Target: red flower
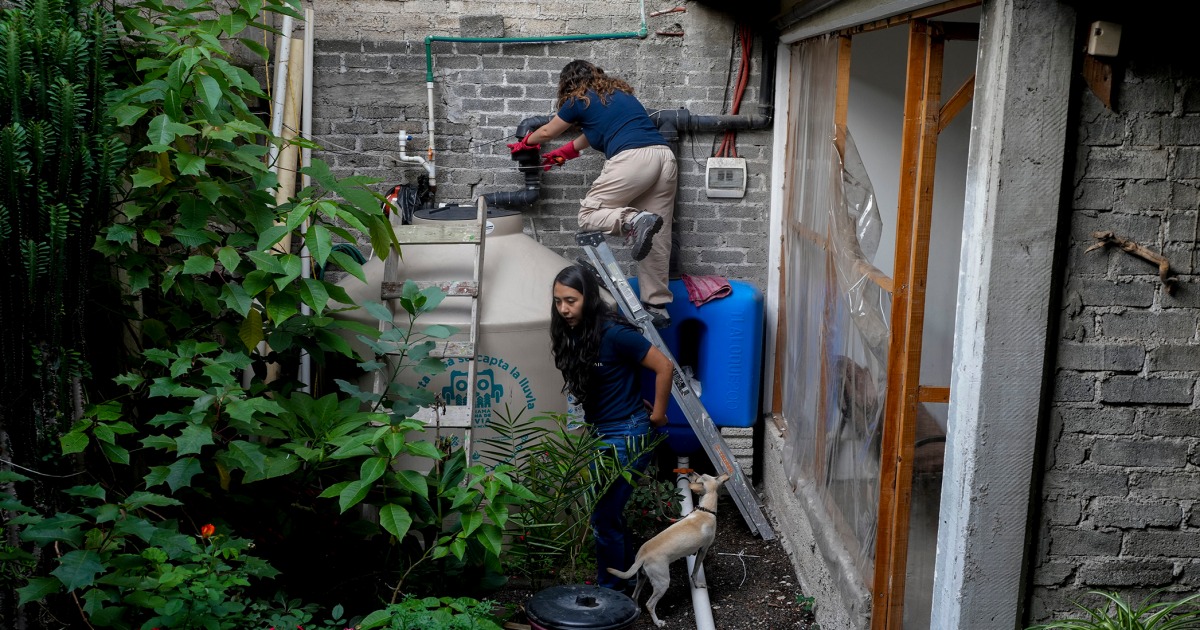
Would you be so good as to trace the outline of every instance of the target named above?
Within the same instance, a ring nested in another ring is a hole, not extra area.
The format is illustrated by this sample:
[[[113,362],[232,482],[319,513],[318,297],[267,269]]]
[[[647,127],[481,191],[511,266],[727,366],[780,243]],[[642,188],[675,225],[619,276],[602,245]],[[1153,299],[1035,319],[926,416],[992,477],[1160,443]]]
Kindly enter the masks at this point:
[[[208,538],[212,536],[215,532],[215,526],[211,524],[204,524],[200,529],[200,535],[204,538]]]

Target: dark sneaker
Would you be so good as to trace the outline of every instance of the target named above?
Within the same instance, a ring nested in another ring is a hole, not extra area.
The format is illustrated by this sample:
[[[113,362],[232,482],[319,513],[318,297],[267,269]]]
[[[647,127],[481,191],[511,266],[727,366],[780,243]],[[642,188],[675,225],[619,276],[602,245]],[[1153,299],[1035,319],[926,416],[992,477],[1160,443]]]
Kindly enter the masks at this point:
[[[661,217],[651,212],[641,211],[632,218],[626,225],[626,238],[631,250],[632,258],[636,261],[640,261],[645,258],[651,248],[653,236],[661,229],[663,222]]]
[[[651,322],[656,329],[664,329],[670,326],[671,320],[669,315],[665,307],[654,306],[643,303],[643,307],[651,316]]]

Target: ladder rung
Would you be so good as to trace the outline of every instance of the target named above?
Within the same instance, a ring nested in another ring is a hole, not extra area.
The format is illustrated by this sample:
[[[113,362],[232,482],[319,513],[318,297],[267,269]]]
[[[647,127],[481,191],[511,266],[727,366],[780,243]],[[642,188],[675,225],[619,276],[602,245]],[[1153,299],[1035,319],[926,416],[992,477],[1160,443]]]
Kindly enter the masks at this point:
[[[427,356],[440,359],[448,358],[473,359],[475,355],[473,342],[467,341],[436,341],[434,347],[429,352]],[[400,353],[389,352],[387,356],[395,356]]]
[[[445,222],[447,223],[408,225],[394,226],[398,242],[402,245],[407,244],[440,244],[471,243],[478,244],[481,240],[480,225],[474,222],[468,223]]]
[[[419,290],[432,287],[439,288],[447,297],[478,296],[478,282],[471,280],[445,280],[441,281],[413,281]],[[381,282],[381,299],[387,300],[401,298],[404,282],[385,282]]]
[[[411,417],[422,421],[428,426],[437,426],[451,428],[465,428],[471,426],[471,409],[467,406],[446,406],[439,418],[431,408],[422,408]]]
[[[435,358],[460,358],[473,359],[475,355],[474,344],[469,341],[440,341],[436,343],[435,348],[430,351],[429,356]]]

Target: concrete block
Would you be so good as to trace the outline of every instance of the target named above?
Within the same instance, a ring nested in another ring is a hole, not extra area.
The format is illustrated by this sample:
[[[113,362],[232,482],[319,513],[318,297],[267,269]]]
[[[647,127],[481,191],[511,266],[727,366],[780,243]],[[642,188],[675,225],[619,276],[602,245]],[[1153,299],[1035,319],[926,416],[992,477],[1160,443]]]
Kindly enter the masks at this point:
[[[1121,112],[1136,113],[1169,113],[1173,110],[1175,89],[1173,81],[1157,79],[1149,80],[1134,84],[1126,83],[1121,86],[1128,91],[1121,92],[1120,101]]]
[[[1132,467],[1183,468],[1186,464],[1188,449],[1187,444],[1161,439],[1154,440],[1115,438],[1101,438],[1096,440],[1091,452],[1090,461],[1100,465]]]
[[[1053,586],[1065,584],[1075,574],[1077,563],[1070,561],[1045,561],[1034,570],[1033,581],[1035,585],[1042,586]]]
[[[1159,286],[1151,281],[1139,279],[1124,281],[1085,277],[1073,279],[1070,284],[1071,290],[1077,291],[1084,306],[1115,306],[1148,307],[1153,304]],[[1093,251],[1090,255],[1102,258],[1105,254]]]
[[[1174,563],[1166,561],[1153,561],[1126,559],[1108,560],[1085,561],[1079,568],[1077,576],[1079,581],[1092,587],[1151,586],[1160,586],[1170,584],[1174,575]]]
[[[1167,214],[1165,237],[1168,243],[1175,242],[1190,243],[1197,238],[1197,213],[1193,211],[1187,211],[1172,209]]]
[[[1053,463],[1054,467],[1065,466],[1073,466],[1083,463],[1087,458],[1088,450],[1092,440],[1078,435],[1068,435],[1060,438],[1053,448]]]
[[[1082,501],[1074,497],[1059,495],[1043,496],[1041,507],[1043,520],[1046,524],[1054,526],[1075,526],[1079,524],[1082,514]]]
[[[1149,364],[1152,371],[1187,371],[1196,372],[1200,371],[1200,345],[1191,345],[1163,344],[1151,351]]]
[[[1193,437],[1200,436],[1200,414],[1190,409],[1152,408],[1144,411],[1141,423],[1141,432],[1148,436],[1185,437]]]
[[[1150,338],[1157,338],[1167,340],[1189,340],[1195,336],[1199,322],[1197,314],[1181,311],[1167,311],[1149,312],[1141,310],[1132,310],[1124,312],[1100,315],[1101,334],[1107,338],[1120,339],[1143,340]]]
[[[1086,512],[1090,520],[1100,527],[1131,528],[1144,529],[1148,527],[1179,527],[1182,521],[1182,508],[1178,502],[1158,501],[1141,501],[1124,498],[1100,497],[1091,502]]]
[[[1194,179],[1200,176],[1200,147],[1179,147],[1176,151],[1174,159],[1171,162],[1169,171],[1171,176],[1176,179],[1182,180],[1187,179]]]
[[[1086,371],[1139,371],[1143,364],[1146,352],[1141,344],[1066,343],[1060,343],[1057,366],[1061,369],[1066,369]]]
[[[1096,530],[1062,527],[1051,527],[1050,532],[1050,556],[1117,556],[1121,551],[1122,533],[1117,530]]]
[[[1190,404],[1193,400],[1193,388],[1196,379],[1166,378],[1144,378],[1136,376],[1113,376],[1100,384],[1100,401],[1108,403],[1129,404]]]
[[[1113,207],[1113,211],[1136,213],[1140,211],[1155,210],[1162,210],[1171,204],[1172,183],[1161,180],[1134,180],[1123,182],[1116,202]]]
[[[1168,152],[1164,149],[1132,149],[1109,147],[1092,147],[1087,152],[1087,157],[1084,166],[1084,178],[1098,179],[1165,179],[1168,174]]]
[[[1055,375],[1054,402],[1091,402],[1095,400],[1096,384],[1096,378],[1072,372],[1060,371]]]
[[[1047,495],[1060,494],[1086,499],[1103,496],[1123,497],[1127,495],[1129,490],[1129,474],[1119,471],[1094,472],[1089,470],[1076,468],[1063,468],[1048,471],[1044,478],[1044,490]]]
[[[1135,531],[1127,533],[1125,538],[1124,551],[1126,555],[1145,557],[1167,557],[1200,558],[1200,535],[1189,531]]]
[[[1071,229],[1071,242],[1087,247],[1097,242],[1092,233],[1098,231],[1110,231],[1119,236],[1137,241],[1148,246],[1158,242],[1161,220],[1154,216],[1117,212],[1078,211],[1072,214]],[[1108,250],[1098,250],[1089,255],[1100,253]],[[1109,251],[1117,248],[1108,248]]]
[[[1159,471],[1135,471],[1128,474],[1128,485],[1130,492],[1130,496],[1147,499],[1163,499],[1200,500],[1200,473],[1194,472]]]
[[[496,38],[503,37],[505,32],[503,16],[499,15],[468,15],[459,17],[459,37]]]
[[[1131,408],[1107,407],[1085,407],[1063,406],[1055,406],[1054,414],[1061,420],[1064,432],[1072,432],[1105,435],[1127,435],[1136,432],[1135,417],[1135,410]]]

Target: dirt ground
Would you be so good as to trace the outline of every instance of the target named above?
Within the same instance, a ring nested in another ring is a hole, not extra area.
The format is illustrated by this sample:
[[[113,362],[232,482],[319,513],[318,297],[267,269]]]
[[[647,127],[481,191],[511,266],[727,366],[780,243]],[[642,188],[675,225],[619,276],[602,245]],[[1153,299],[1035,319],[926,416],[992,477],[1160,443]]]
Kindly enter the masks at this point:
[[[751,533],[732,499],[723,491],[718,504],[718,528],[717,539],[704,564],[715,627],[724,630],[757,629],[793,629],[818,630],[808,602],[801,590],[789,557],[777,538],[768,542]],[[665,628],[680,630],[696,628],[685,562],[682,558],[671,565],[671,586],[657,606],[657,616],[666,623]],[[638,617],[631,630],[657,630],[643,606],[652,589],[648,585],[640,596]],[[519,603],[527,601],[534,593],[516,586],[500,591],[494,598],[502,602]],[[522,611],[514,622],[528,623]]]

